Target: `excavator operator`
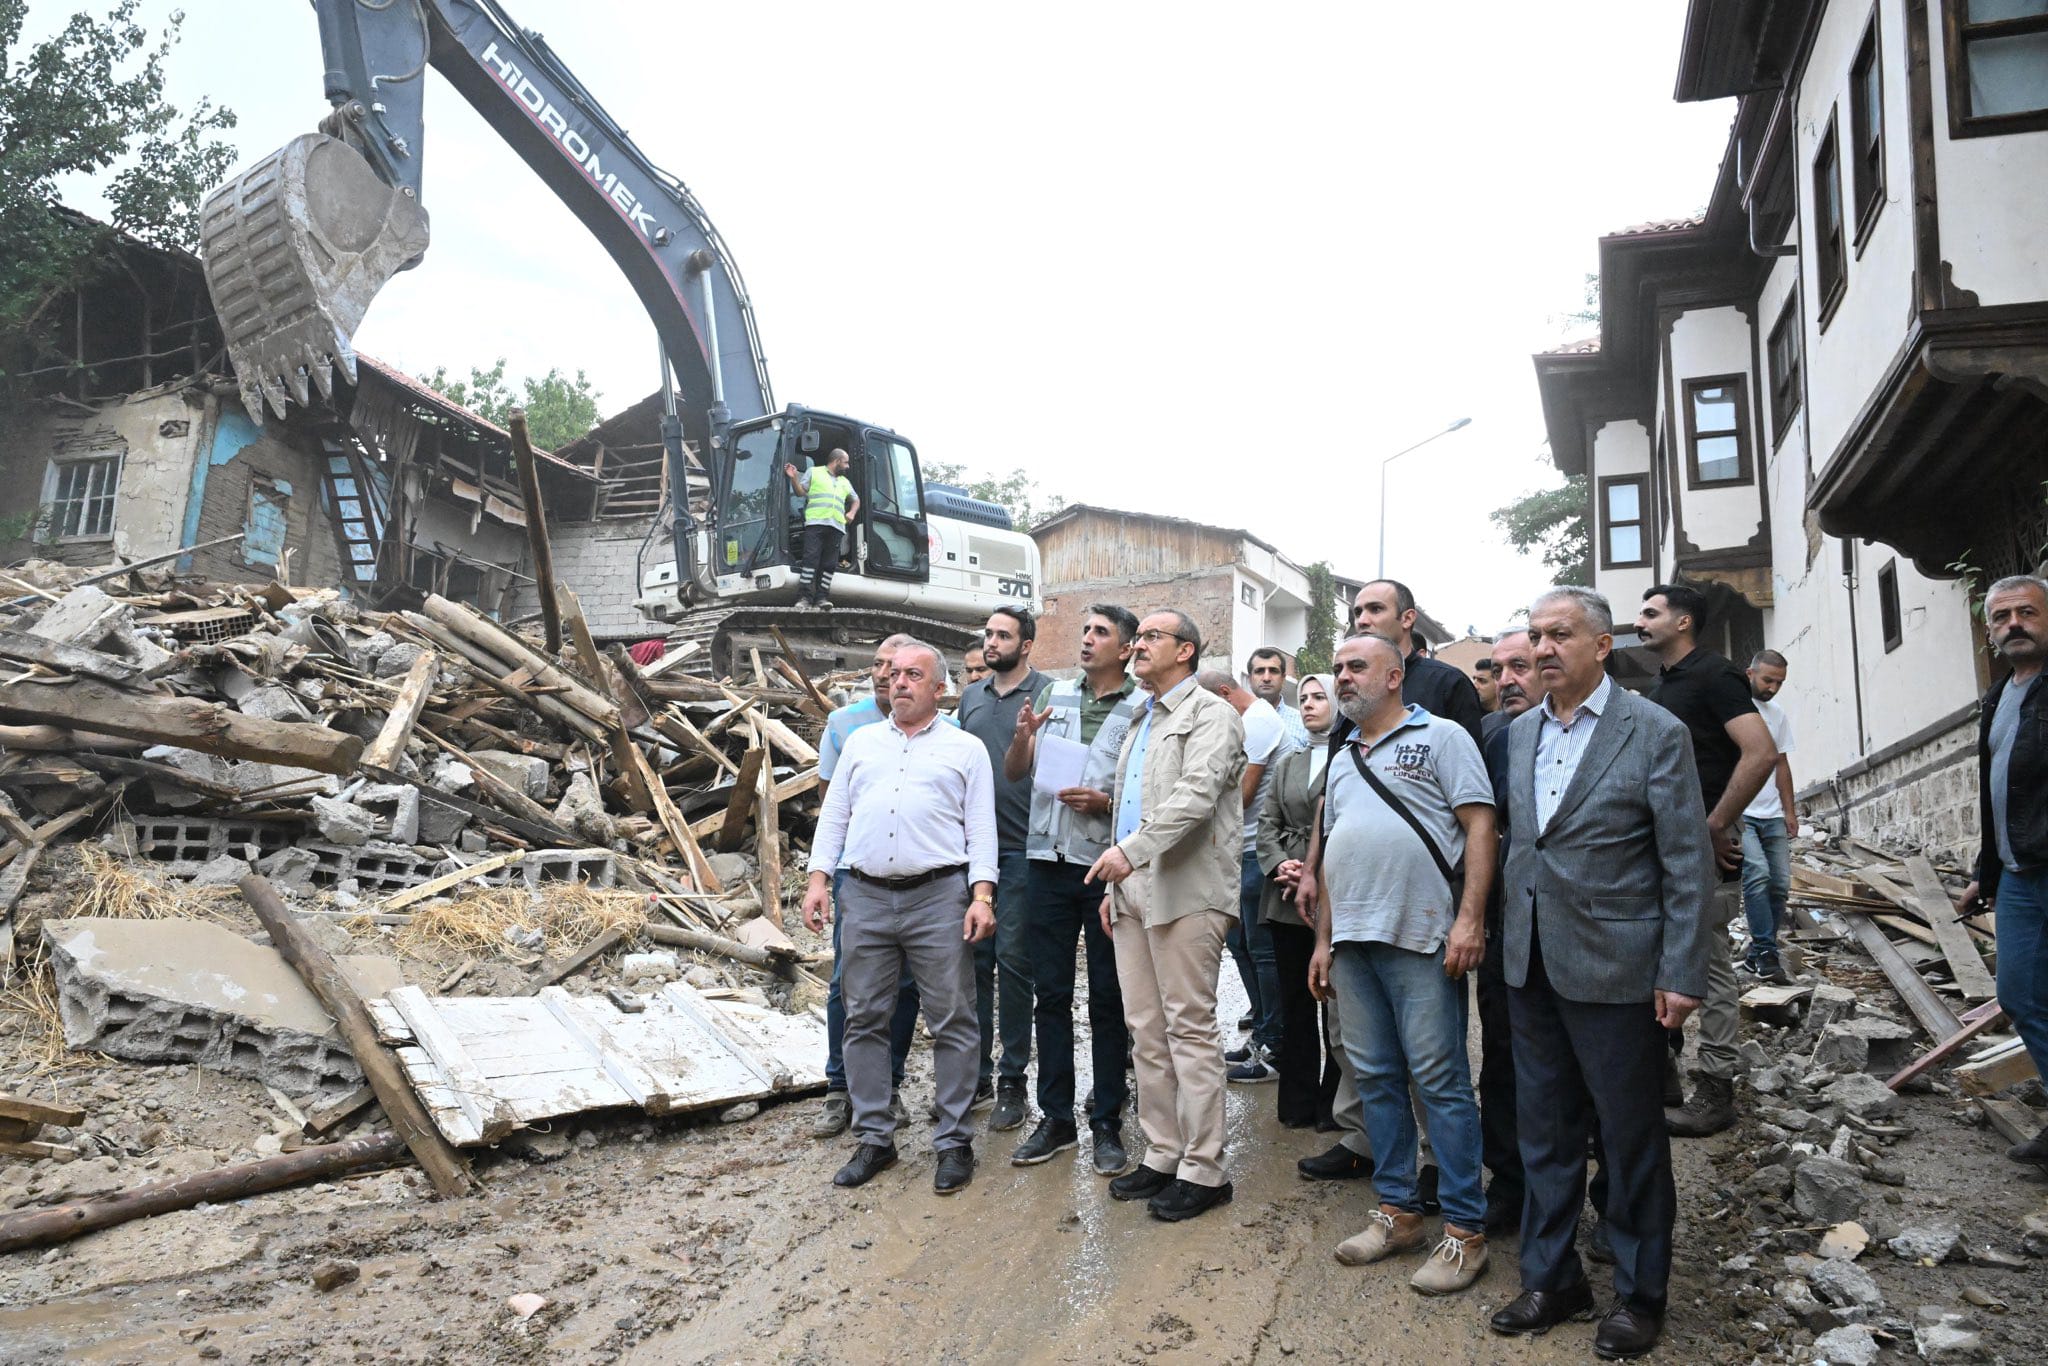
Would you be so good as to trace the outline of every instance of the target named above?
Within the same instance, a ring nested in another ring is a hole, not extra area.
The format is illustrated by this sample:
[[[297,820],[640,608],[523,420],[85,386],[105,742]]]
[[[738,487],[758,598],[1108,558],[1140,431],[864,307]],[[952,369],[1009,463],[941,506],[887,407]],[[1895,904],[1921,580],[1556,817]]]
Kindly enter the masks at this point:
[[[832,448],[822,464],[814,463],[805,475],[792,463],[786,464],[783,471],[804,500],[804,530],[798,571],[800,588],[796,606],[830,609],[829,588],[844,545],[847,526],[860,505],[847,474],[852,459],[843,448]]]

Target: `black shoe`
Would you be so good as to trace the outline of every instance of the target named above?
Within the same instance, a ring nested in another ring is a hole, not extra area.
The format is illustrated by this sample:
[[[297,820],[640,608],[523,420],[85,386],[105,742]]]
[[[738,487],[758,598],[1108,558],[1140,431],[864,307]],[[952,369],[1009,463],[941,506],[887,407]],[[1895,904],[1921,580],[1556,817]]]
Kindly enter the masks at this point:
[[[1331,1115],[1327,1113],[1318,1114],[1315,1124],[1315,1130],[1319,1133],[1328,1133],[1341,1131],[1341,1127]]]
[[[1677,1109],[1683,1106],[1684,1100],[1682,1079],[1676,1054],[1672,1053],[1667,1049],[1665,1057],[1665,1068],[1663,1078],[1663,1104],[1666,1109]]]
[[[1248,1041],[1235,1048],[1227,1050],[1223,1056],[1225,1063],[1234,1066],[1243,1064],[1252,1060],[1254,1053],[1254,1045]]]
[[[1116,1129],[1096,1129],[1093,1133],[1093,1165],[1096,1172],[1104,1177],[1117,1177],[1130,1165],[1130,1158],[1122,1142],[1120,1131]]]
[[[2036,1164],[2048,1167],[2048,1126],[2044,1126],[2041,1132],[2028,1141],[2010,1147],[2007,1151],[2008,1158],[2016,1162]]]
[[[1245,1032],[1254,1028],[1255,1018],[1252,1013],[1248,1012],[1238,1020],[1236,1028],[1240,1032]]]
[[[863,1143],[852,1158],[835,1174],[833,1181],[836,1186],[848,1188],[861,1186],[897,1162],[899,1154],[893,1144],[881,1144]]]
[[[1441,1206],[1438,1198],[1440,1177],[1439,1168],[1434,1164],[1426,1164],[1421,1167],[1417,1183],[1418,1197],[1423,1213],[1433,1215],[1441,1213]]]
[[[1206,1186],[1182,1180],[1176,1180],[1151,1198],[1148,1204],[1149,1212],[1156,1218],[1166,1222],[1178,1222],[1196,1217],[1213,1207],[1231,1202],[1234,1192],[1232,1184],[1226,1181],[1219,1186]]]
[[[1702,1073],[1696,1077],[1693,1094],[1681,1108],[1666,1112],[1666,1130],[1672,1137],[1704,1137],[1722,1132],[1734,1126],[1736,1119],[1733,1081]]]
[[[1092,1113],[1095,1105],[1095,1088],[1091,1086],[1080,1106],[1083,1113]]]
[[[1112,1198],[1122,1201],[1149,1200],[1172,1184],[1175,1179],[1172,1173],[1163,1173],[1142,1165],[1109,1182],[1109,1192]]]
[[[993,1112],[989,1122],[990,1129],[996,1131],[1009,1131],[1022,1127],[1028,1112],[1025,1084],[1022,1079],[1003,1079],[996,1087]]]
[[[1030,1136],[1014,1150],[1010,1160],[1013,1166],[1036,1165],[1045,1162],[1060,1152],[1075,1148],[1079,1142],[1076,1127],[1072,1122],[1043,1118],[1038,1124]]]
[[[1340,1142],[1321,1155],[1301,1159],[1296,1163],[1299,1177],[1306,1180],[1327,1181],[1359,1179],[1369,1177],[1375,1168],[1372,1159],[1356,1153]]]
[[[1610,1228],[1604,1217],[1596,1217],[1587,1241],[1586,1257],[1591,1261],[1605,1265],[1614,1265],[1617,1257],[1612,1246]]]
[[[1497,1183],[1487,1190],[1483,1231],[1489,1234],[1512,1232],[1519,1229],[1524,1201],[1522,1192],[1505,1190]]]
[[[1609,1360],[1628,1359],[1644,1355],[1654,1348],[1660,1338],[1663,1318],[1661,1314],[1617,1301],[1600,1323],[1596,1331],[1594,1349],[1599,1357]]]
[[[1489,1327],[1496,1333],[1510,1336],[1541,1335],[1560,1323],[1591,1318],[1593,1296],[1590,1283],[1582,1280],[1574,1286],[1558,1291],[1526,1290],[1490,1318]]]
[[[945,1149],[939,1153],[934,1177],[935,1194],[946,1195],[954,1193],[971,1183],[975,1160],[970,1146],[962,1145]]]
[[[1299,1130],[1305,1130],[1314,1128],[1317,1121],[1312,1115],[1279,1115],[1278,1121],[1282,1127]]]

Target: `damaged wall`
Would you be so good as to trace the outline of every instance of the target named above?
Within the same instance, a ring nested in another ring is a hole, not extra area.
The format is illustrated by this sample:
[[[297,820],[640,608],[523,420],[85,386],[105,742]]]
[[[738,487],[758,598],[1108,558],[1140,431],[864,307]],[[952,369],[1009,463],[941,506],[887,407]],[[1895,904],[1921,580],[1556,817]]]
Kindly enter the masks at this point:
[[[1976,707],[1972,706],[1959,715],[1940,720],[1926,732],[1843,770],[1834,780],[1809,793],[1801,809],[1824,818],[1841,814],[1840,828],[1848,835],[1881,848],[1916,847],[1936,856],[1950,855],[1966,867],[1974,867],[1980,840]]]
[[[639,594],[635,567],[643,543],[649,546],[647,562],[650,567],[669,558],[668,539],[662,535],[649,544],[652,518],[550,523],[549,534],[557,580],[576,593],[594,637],[601,641],[634,641],[663,634],[665,630],[650,623],[633,605]],[[510,613],[516,618],[540,611],[534,584],[520,580]]]

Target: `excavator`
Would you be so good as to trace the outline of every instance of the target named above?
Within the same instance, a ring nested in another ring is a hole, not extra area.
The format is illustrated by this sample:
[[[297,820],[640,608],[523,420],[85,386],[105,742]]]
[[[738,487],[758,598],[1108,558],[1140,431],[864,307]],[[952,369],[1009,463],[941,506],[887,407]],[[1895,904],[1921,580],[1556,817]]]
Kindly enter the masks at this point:
[[[730,252],[689,188],[651,163],[538,33],[520,29],[497,0],[314,0],[330,114],[220,187],[201,208],[201,260],[249,415],[344,400],[357,375],[351,339],[381,287],[423,260],[430,238],[423,188],[425,70],[431,67],[453,86],[603,245],[646,308],[661,343],[662,419],[674,560],[635,572],[641,611],[676,643],[697,640],[715,675],[731,673],[750,647],[775,647],[778,631],[807,662],[833,668],[864,665],[875,640],[905,630],[954,653],[979,642],[979,626],[997,605],[1035,606],[1040,567],[1035,544],[1000,506],[925,480],[914,444],[887,427],[794,404],[777,409],[746,287]],[[782,470],[839,448],[849,452],[859,506],[828,611],[795,608],[802,509]],[[691,505],[691,450],[709,479],[701,514]]]

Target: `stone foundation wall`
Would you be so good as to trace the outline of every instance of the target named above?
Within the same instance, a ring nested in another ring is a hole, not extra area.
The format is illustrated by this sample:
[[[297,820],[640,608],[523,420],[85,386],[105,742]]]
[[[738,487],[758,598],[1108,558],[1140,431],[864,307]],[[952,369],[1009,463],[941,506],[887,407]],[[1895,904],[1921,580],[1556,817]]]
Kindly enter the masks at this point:
[[[1976,720],[1973,708],[1934,734],[1870,757],[1801,796],[1802,815],[1820,818],[1858,840],[1882,848],[1919,850],[1938,860],[1945,856],[1972,867],[1980,841]]]

